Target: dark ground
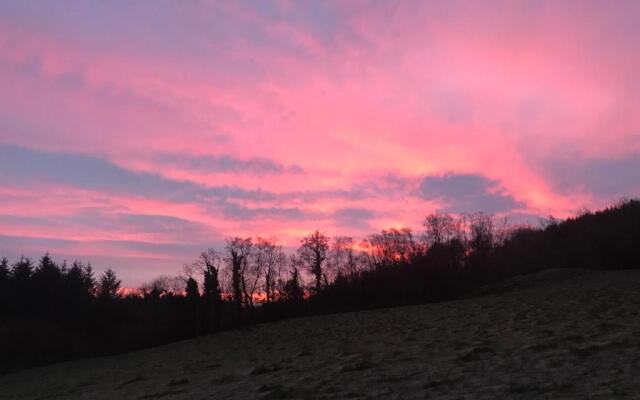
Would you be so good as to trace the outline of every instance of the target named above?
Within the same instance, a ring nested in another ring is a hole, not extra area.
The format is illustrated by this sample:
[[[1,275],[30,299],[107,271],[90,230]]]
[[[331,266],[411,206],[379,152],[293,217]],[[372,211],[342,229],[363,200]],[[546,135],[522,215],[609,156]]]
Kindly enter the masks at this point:
[[[261,325],[245,330],[232,331],[123,355],[76,361],[27,370],[0,377],[0,399],[245,399],[260,398],[283,399],[327,399],[331,398],[378,399],[486,399],[505,398],[528,399],[591,399],[640,398],[640,270],[596,271],[554,270],[515,278],[503,284],[489,288],[480,296],[452,302],[290,320]]]

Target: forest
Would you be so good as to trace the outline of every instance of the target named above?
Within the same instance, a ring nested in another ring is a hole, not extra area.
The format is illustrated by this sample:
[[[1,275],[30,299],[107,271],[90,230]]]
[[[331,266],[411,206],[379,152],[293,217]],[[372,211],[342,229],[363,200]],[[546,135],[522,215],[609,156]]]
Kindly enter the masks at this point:
[[[606,209],[593,212],[587,211],[562,221],[549,216],[537,226],[513,225],[483,213],[453,215],[439,212],[426,216],[421,230],[417,233],[408,228],[383,230],[357,242],[351,237],[332,237],[319,230],[301,238],[298,249],[288,254],[276,238],[228,238],[224,247],[206,249],[175,276],[161,276],[136,289],[124,288],[113,269],[96,276],[90,264],[81,261],[57,262],[47,253],[38,260],[22,257],[12,262],[2,257],[0,265],[0,372],[72,359],[120,353],[229,329],[249,329],[253,324],[286,318],[451,300],[469,296],[482,287],[516,275],[554,268],[623,269],[640,267],[640,200],[622,200]]]

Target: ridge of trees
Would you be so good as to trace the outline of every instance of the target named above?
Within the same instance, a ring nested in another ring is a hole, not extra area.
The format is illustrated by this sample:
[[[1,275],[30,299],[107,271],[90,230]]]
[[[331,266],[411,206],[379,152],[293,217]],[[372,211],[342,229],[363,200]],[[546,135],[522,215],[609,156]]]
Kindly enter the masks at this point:
[[[79,261],[56,263],[47,252],[37,263],[25,256],[12,263],[5,258],[0,259],[0,344],[0,369],[12,369],[82,357],[110,354],[142,348],[254,323],[290,317],[456,299],[480,287],[516,275],[551,268],[640,268],[640,200],[624,200],[606,209],[561,221],[549,217],[541,227],[513,226],[482,213],[454,215],[437,212],[426,217],[422,234],[414,234],[410,228],[388,229],[368,236],[359,244],[349,237],[331,237],[317,230],[302,238],[297,252],[287,255],[275,238],[228,238],[224,249],[207,249],[178,276],[161,276],[143,285],[135,292],[125,293],[115,272],[109,269],[96,277],[90,264]]]

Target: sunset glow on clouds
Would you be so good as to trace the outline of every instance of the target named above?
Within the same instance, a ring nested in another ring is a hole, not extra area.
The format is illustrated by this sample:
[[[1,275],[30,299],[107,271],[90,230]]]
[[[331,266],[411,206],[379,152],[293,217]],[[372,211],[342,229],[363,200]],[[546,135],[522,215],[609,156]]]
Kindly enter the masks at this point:
[[[454,212],[484,211],[532,222],[538,216],[568,216],[581,209],[601,207],[624,196],[640,196],[640,42],[638,2],[473,2],[322,2],[318,1],[178,2],[105,2],[3,1],[0,10],[0,255],[36,257],[48,249],[57,259],[78,257],[91,260],[99,271],[111,265],[126,282],[135,284],[158,274],[176,271],[208,246],[220,246],[229,235],[276,236],[287,246],[296,246],[300,237],[313,229],[359,237],[388,227],[409,226],[420,230],[423,215],[438,209]]]

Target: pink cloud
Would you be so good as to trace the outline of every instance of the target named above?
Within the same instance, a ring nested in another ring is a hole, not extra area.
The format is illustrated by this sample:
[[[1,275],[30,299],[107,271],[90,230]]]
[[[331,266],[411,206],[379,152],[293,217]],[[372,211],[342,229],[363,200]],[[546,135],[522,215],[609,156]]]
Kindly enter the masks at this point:
[[[415,195],[424,177],[451,174],[478,176],[498,183],[489,194],[509,196],[518,207],[504,212],[566,216],[583,207],[600,207],[615,196],[589,185],[588,176],[565,191],[554,177],[553,166],[577,161],[594,169],[618,160],[632,160],[640,151],[640,94],[637,19],[640,11],[634,2],[611,7],[603,3],[543,2],[531,4],[460,2],[382,4],[329,2],[304,6],[297,2],[184,4],[153,10],[144,29],[139,29],[139,17],[149,12],[143,2],[130,10],[130,16],[117,9],[101,16],[79,4],[69,11],[52,8],[49,13],[10,7],[0,22],[1,144],[51,153],[92,157],[133,178],[152,175],[166,186],[198,193],[179,199],[148,192],[83,187],[71,181],[47,183],[37,190],[20,186],[10,175],[2,176],[0,214],[14,219],[3,227],[7,236],[59,238],[80,243],[71,247],[84,255],[103,255],[104,239],[157,244],[186,244],[191,238],[162,227],[159,216],[146,231],[139,225],[128,225],[117,215],[155,215],[200,225],[203,242],[220,243],[228,235],[276,235],[292,247],[303,233],[317,228],[358,237],[389,226],[419,226],[423,214],[448,205],[443,200]],[[178,268],[185,261],[182,248],[165,252]],[[95,228],[78,222],[88,208],[94,209]],[[54,229],[44,221],[55,219],[66,221]],[[629,196],[638,195],[636,182],[629,182]],[[121,247],[122,259],[137,254]],[[158,247],[139,253],[152,258]],[[28,216],[41,218],[40,223],[19,218]]]

